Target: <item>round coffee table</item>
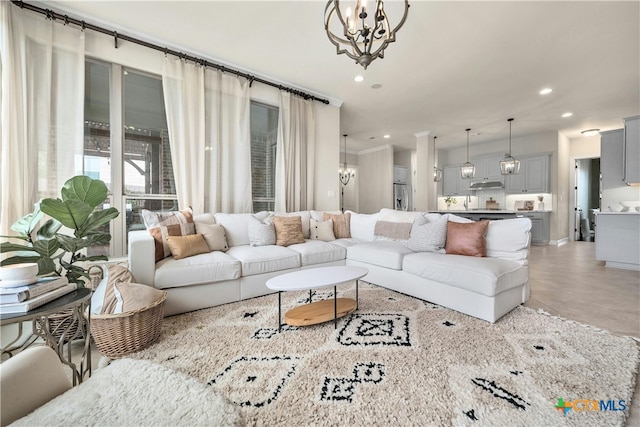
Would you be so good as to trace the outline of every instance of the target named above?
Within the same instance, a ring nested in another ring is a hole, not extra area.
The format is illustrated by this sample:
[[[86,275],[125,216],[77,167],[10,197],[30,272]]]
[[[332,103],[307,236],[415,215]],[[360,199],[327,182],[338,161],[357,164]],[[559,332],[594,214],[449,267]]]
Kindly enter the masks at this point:
[[[267,288],[278,291],[278,331],[281,332],[281,292],[286,291],[294,291],[309,290],[309,303],[292,309],[285,313],[285,323],[294,326],[306,326],[334,320],[334,327],[337,328],[337,319],[353,312],[358,309],[358,281],[368,273],[367,268],[348,266],[310,268],[286,274],[269,279],[266,283]],[[311,301],[312,289],[334,286],[334,300]],[[337,285],[348,283],[356,281],[356,299],[346,298],[337,298]]]

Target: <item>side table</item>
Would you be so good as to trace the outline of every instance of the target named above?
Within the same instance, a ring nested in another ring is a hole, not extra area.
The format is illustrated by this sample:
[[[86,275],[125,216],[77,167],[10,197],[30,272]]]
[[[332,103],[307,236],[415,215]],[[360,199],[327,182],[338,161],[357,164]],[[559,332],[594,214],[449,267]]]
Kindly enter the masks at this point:
[[[18,323],[18,333],[15,339],[1,350],[2,354],[6,353],[12,356],[12,352],[18,349],[23,349],[29,346],[39,337],[43,338],[48,346],[56,351],[62,363],[66,365],[72,370],[74,386],[82,382],[86,376],[91,376],[90,325],[90,310],[85,310],[90,306],[92,291],[87,288],[79,288],[33,310],[23,313],[0,314],[0,326]],[[63,311],[71,311],[70,316],[74,320],[65,328],[56,330],[54,334],[49,327],[51,317]],[[72,361],[71,346],[72,340],[83,338],[83,350],[79,366]],[[33,333],[22,345],[14,345],[21,338],[23,331],[22,323],[28,321],[33,321]]]

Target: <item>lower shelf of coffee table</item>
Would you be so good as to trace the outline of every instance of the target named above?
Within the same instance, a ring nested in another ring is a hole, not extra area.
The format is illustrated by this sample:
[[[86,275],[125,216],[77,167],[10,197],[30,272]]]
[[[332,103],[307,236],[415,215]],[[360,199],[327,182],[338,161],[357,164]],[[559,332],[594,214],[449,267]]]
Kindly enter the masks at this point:
[[[334,320],[334,302],[333,298],[315,302],[294,308],[285,313],[285,322],[292,326],[307,326]],[[356,309],[356,300],[349,298],[337,298],[336,302],[337,306],[337,314],[335,314],[335,318],[340,318],[355,311]]]

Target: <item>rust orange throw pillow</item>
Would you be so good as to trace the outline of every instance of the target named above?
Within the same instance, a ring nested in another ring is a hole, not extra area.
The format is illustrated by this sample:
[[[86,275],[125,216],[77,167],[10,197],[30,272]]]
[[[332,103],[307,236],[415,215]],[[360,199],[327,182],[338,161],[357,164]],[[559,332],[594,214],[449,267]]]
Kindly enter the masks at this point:
[[[448,222],[447,229],[447,236],[445,249],[447,254],[454,254],[481,257],[486,257],[486,248],[485,237],[488,229],[489,221],[482,221],[467,223]]]

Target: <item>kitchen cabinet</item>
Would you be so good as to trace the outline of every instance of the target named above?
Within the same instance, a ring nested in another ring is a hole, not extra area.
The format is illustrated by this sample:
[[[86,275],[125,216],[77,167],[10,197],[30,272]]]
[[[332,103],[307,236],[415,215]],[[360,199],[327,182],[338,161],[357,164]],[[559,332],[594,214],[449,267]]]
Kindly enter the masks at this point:
[[[634,270],[640,270],[640,246],[638,243],[638,237],[640,234],[640,213],[630,212],[601,212],[596,215],[596,237],[595,239],[596,259],[605,261],[607,267],[611,267]]]
[[[628,184],[635,183],[640,183],[640,116],[635,116],[624,119],[624,146],[623,181]]]
[[[529,157],[519,158],[521,164],[520,173],[516,175],[507,175],[505,189],[507,194],[530,193],[549,193],[549,154]]]
[[[460,172],[460,166],[452,165],[443,167],[443,196],[465,196],[471,193],[468,188],[472,181],[471,179],[462,179]]]
[[[475,177],[471,181],[477,182],[478,181],[503,181],[503,175],[501,174],[500,163],[503,157],[489,157],[487,158],[479,158],[471,160],[475,167]]]
[[[601,157],[600,162],[602,181],[602,191],[620,187],[624,179],[623,172],[622,162],[624,158],[624,129],[617,129],[609,131],[600,132],[601,138]]]
[[[532,224],[531,233],[531,242],[535,245],[548,245],[550,238],[550,212],[529,212],[521,214],[522,216],[530,219]]]

